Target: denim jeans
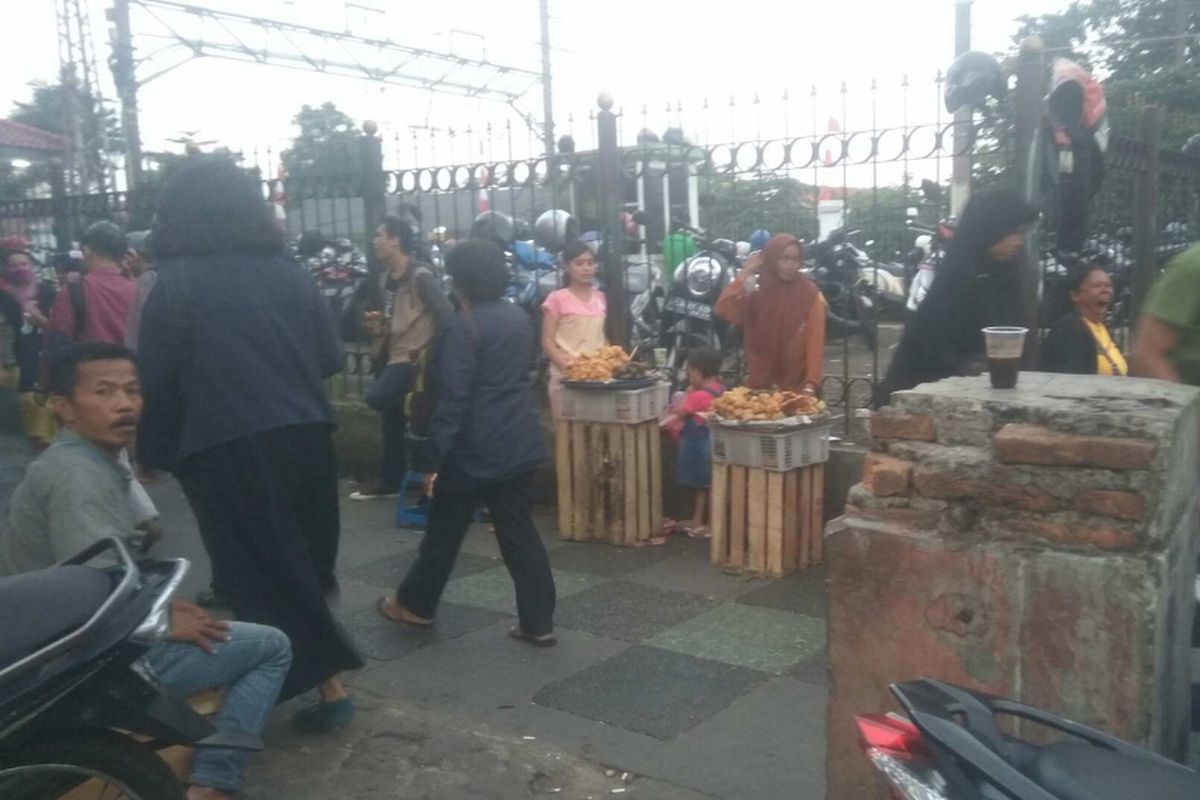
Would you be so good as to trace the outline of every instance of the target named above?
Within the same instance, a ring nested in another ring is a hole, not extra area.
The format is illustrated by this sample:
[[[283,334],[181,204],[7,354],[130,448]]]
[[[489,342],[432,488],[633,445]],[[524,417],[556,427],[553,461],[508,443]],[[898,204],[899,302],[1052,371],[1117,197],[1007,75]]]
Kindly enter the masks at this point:
[[[387,365],[366,390],[365,400],[368,406],[381,414],[383,448],[380,481],[383,485],[397,489],[401,487],[407,467],[406,422],[404,407],[405,396],[409,393],[415,369],[412,363],[399,363]]]
[[[224,700],[214,722],[218,728],[261,736],[268,713],[274,706],[291,663],[291,646],[285,634],[275,628],[251,623],[231,622],[228,642],[214,644],[215,653],[210,655],[194,644],[183,642],[163,642],[151,648],[146,658],[165,690],[181,698],[206,690],[224,687]],[[195,753],[189,783],[230,792],[240,790],[247,752],[212,748],[198,748]]]

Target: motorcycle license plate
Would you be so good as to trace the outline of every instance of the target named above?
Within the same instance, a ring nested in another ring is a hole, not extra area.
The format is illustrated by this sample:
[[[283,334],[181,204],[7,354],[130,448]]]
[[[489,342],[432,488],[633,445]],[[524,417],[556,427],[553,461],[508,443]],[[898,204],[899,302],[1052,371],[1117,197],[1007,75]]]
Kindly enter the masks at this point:
[[[680,297],[672,297],[667,300],[666,309],[669,312],[706,321],[712,321],[712,308],[705,303],[687,300]]]

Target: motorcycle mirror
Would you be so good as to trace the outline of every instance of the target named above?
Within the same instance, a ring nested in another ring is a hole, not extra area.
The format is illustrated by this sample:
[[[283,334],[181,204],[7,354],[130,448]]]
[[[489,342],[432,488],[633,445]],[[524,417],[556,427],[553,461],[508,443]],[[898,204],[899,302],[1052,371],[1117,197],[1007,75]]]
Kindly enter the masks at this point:
[[[906,217],[911,220],[917,218],[919,215],[919,209],[911,206],[906,209]]]

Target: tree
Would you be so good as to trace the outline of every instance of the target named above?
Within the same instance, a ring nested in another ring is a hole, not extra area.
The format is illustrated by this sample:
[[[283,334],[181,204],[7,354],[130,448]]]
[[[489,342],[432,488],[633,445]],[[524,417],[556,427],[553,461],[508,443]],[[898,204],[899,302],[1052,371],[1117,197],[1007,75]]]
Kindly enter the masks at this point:
[[[304,105],[293,120],[299,131],[290,148],[282,153],[283,166],[289,178],[303,179],[320,177],[325,178],[356,176],[362,171],[358,145],[362,134],[351,117],[340,110],[330,101],[318,107]]]

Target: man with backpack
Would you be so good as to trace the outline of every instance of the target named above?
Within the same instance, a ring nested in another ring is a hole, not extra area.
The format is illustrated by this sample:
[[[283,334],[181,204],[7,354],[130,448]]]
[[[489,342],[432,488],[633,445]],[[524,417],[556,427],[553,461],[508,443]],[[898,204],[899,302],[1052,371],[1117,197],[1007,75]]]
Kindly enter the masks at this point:
[[[114,223],[97,222],[88,228],[81,241],[84,260],[82,276],[70,276],[58,292],[49,316],[47,332],[52,340],[51,347],[80,342],[102,342],[124,345],[126,327],[136,294],[136,285],[126,273],[123,264],[128,249],[125,235]]]
[[[389,215],[378,228],[374,241],[375,253],[381,265],[380,288],[383,301],[382,313],[368,314],[364,325],[373,345],[373,381],[366,394],[367,405],[382,415],[382,463],[378,481],[350,494],[351,500],[397,497],[406,471],[406,399],[422,381],[437,333],[453,318],[453,310],[432,267],[420,261],[417,231],[409,221]]]

